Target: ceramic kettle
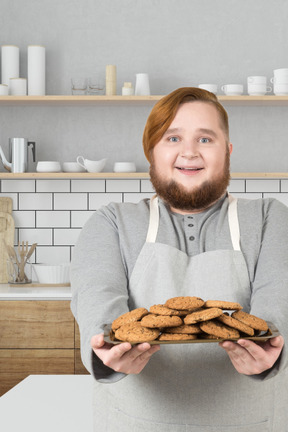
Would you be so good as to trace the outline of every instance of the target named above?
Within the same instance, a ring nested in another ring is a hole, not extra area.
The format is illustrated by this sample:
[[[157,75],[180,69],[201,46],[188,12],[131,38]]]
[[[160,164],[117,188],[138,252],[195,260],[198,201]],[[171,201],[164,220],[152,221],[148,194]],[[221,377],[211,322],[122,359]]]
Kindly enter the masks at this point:
[[[7,160],[0,145],[0,157],[2,161],[5,168],[9,171],[15,173],[20,173],[28,171],[28,146],[32,146],[32,150],[33,162],[35,162],[35,149],[36,143],[29,141],[25,138],[9,138],[9,157],[10,161]]]

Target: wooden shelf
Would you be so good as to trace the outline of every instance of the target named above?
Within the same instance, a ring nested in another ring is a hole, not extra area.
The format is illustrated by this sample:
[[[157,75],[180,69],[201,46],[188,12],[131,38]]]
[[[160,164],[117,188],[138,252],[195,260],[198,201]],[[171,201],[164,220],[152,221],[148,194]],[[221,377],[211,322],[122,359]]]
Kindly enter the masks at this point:
[[[9,180],[18,179],[149,179],[149,172],[121,173],[114,173],[109,172],[93,173],[66,173],[62,172],[58,173],[39,173],[35,172],[27,173],[14,173],[0,172],[0,179],[11,179]],[[288,178],[288,172],[281,173],[275,172],[246,172],[240,173],[231,173],[232,179],[271,179],[276,178],[274,179]]]
[[[122,104],[145,105],[150,105],[155,103],[161,99],[164,95],[136,96],[91,96],[87,95],[83,96],[63,95],[48,95],[46,96],[0,96],[0,106],[82,106],[102,104]],[[223,103],[223,105],[248,106],[288,106],[288,96],[277,96],[273,95],[259,96],[250,96],[246,95],[240,96],[230,96],[218,95],[219,101]]]

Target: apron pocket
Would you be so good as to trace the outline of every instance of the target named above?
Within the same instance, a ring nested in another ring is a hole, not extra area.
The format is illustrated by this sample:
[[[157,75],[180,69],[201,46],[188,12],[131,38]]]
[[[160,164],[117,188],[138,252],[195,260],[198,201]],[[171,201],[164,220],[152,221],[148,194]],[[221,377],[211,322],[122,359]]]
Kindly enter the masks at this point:
[[[269,432],[270,430],[269,423],[271,423],[267,420],[265,420],[265,421],[257,423],[242,425],[238,425],[220,426],[222,425],[216,426],[206,426],[196,425],[198,426],[187,425],[186,432]]]
[[[117,409],[110,412],[109,425],[109,432],[166,432],[187,432],[186,425],[173,424],[169,423],[159,423],[131,416]]]

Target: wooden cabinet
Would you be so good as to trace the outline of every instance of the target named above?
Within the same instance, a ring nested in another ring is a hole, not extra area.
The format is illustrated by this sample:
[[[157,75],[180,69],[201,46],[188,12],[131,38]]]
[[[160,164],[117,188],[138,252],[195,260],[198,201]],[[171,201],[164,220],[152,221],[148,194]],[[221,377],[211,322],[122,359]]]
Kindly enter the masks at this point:
[[[80,337],[78,327],[71,312],[69,301],[36,301],[0,301],[0,396],[31,374],[84,374],[88,373],[81,361],[80,352]]]

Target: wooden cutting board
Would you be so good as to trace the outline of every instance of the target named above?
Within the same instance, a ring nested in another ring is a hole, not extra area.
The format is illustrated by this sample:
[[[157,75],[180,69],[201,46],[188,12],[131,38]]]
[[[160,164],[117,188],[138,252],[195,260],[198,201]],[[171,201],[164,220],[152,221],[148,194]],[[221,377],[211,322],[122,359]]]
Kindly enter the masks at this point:
[[[1,197],[0,200],[0,283],[8,283],[7,264],[7,260],[8,256],[5,248],[3,242],[4,241],[9,245],[13,246],[14,242],[14,238],[15,226],[14,220],[12,216],[12,199],[8,197]]]

